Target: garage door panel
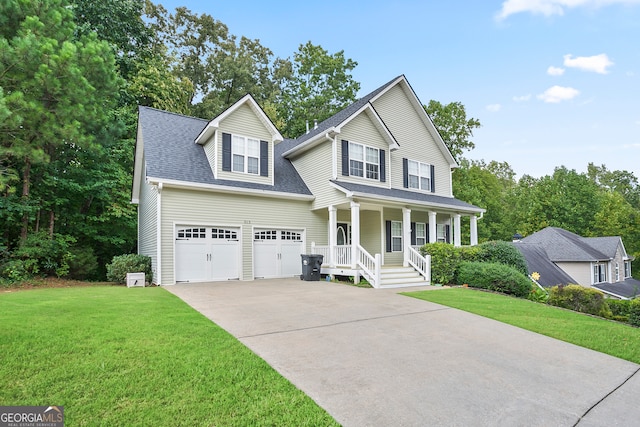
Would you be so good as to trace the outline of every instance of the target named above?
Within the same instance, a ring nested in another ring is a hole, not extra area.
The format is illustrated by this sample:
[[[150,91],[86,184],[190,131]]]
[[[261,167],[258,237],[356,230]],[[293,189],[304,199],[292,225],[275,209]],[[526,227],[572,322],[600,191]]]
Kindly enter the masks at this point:
[[[277,277],[278,272],[277,269],[277,245],[275,241],[268,241],[264,242],[256,241],[254,244],[254,276],[257,278],[268,278]]]
[[[239,260],[238,245],[236,241],[226,242],[221,242],[217,241],[211,245],[212,273],[212,280],[218,280],[239,279]]]
[[[301,262],[301,254],[303,250],[302,244],[298,242],[294,243],[283,243],[281,246],[281,272],[283,276],[287,276],[300,275],[302,271]]]
[[[186,240],[178,240],[176,243],[176,281],[194,281],[205,280],[207,273],[207,247],[206,243],[198,241],[197,242]]]
[[[176,226],[175,259],[176,282],[198,282],[220,280],[238,279],[240,275],[240,267],[241,257],[240,253],[239,228],[233,228]]]
[[[304,249],[301,230],[256,229],[254,233],[254,277],[259,278],[288,277],[301,274],[301,260],[300,255]]]

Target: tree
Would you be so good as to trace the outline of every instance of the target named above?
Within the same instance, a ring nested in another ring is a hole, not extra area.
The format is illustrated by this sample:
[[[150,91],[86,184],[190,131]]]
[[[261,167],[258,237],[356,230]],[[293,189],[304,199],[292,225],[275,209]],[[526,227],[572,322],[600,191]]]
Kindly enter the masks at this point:
[[[306,132],[306,122],[315,121],[321,122],[355,101],[356,95],[360,88],[360,84],[354,80],[350,73],[357,65],[356,61],[345,58],[344,50],[331,54],[319,45],[315,45],[310,42],[300,45],[298,51],[294,54],[290,78],[283,76],[281,85],[282,91],[277,100],[279,116],[283,118],[286,125],[281,131],[285,137],[298,137]]]
[[[109,114],[114,103],[113,93],[118,93],[120,81],[115,70],[115,60],[109,44],[98,40],[95,34],[77,34],[73,13],[62,0],[10,0],[3,3],[0,16],[11,16],[11,21],[0,27],[0,84],[6,94],[3,101],[10,114],[0,126],[0,144],[2,148],[1,169],[20,177],[23,186],[18,199],[12,197],[15,187],[6,190],[3,203],[13,212],[21,211],[21,238],[26,239],[31,220],[37,219],[35,214],[44,208],[52,212],[53,206],[65,200],[50,200],[58,196],[66,197],[61,193],[43,195],[39,198],[32,197],[33,182],[55,178],[62,170],[48,170],[46,166],[54,159],[64,159],[68,165],[76,159],[72,153],[91,149],[95,141],[94,134],[108,126]],[[51,224],[55,217],[53,213],[48,216]],[[7,215],[2,220],[10,220],[15,217]]]
[[[465,107],[461,102],[454,102],[444,105],[436,100],[431,100],[428,105],[423,107],[430,117],[452,155],[457,161],[461,160],[462,154],[466,151],[473,149],[476,145],[470,139],[473,135],[473,130],[481,126],[479,120],[472,118],[467,119]]]

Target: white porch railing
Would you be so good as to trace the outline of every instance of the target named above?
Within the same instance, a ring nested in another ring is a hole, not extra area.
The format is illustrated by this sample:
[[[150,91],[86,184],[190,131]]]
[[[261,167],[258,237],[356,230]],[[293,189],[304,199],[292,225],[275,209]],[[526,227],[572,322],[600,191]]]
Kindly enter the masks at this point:
[[[370,255],[362,246],[358,245],[358,264],[362,271],[363,275],[369,282],[374,288],[380,287],[380,280],[381,276],[380,272],[381,264],[381,257],[379,253],[374,256]]]
[[[333,262],[336,267],[347,267],[351,266],[351,259],[352,250],[351,246],[343,245],[333,246]],[[324,256],[323,265],[330,265],[330,254],[331,248],[328,246],[319,246],[312,242],[311,245],[311,252],[314,254],[319,254]]]
[[[430,275],[431,271],[430,264],[431,259],[430,255],[423,257],[417,250],[412,247],[409,247],[408,261],[425,279],[425,281],[430,282]]]

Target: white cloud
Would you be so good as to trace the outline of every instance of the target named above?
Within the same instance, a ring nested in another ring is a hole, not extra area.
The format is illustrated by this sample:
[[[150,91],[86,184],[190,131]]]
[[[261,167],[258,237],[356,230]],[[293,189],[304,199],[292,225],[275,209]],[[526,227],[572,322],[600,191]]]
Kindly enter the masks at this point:
[[[551,66],[549,66],[547,70],[547,74],[554,76],[560,76],[564,74],[565,69],[557,67]]]
[[[516,102],[522,102],[529,101],[531,97],[531,93],[526,95],[519,96],[515,96],[511,99]]]
[[[571,67],[578,68],[585,71],[590,71],[602,74],[607,74],[608,72],[607,68],[615,64],[608,58],[607,54],[601,54],[588,57],[578,57],[572,58],[571,54],[563,55],[565,67]]]
[[[502,107],[501,104],[490,104],[485,107],[488,111],[493,112],[498,112],[501,108]]]
[[[496,20],[501,20],[505,19],[509,16],[518,13],[529,12],[533,14],[540,14],[546,16],[558,15],[562,16],[566,9],[581,7],[597,8],[615,4],[623,4],[627,5],[640,4],[640,0],[507,0],[502,3],[502,8],[496,15]]]
[[[558,103],[567,100],[569,100],[579,95],[579,91],[573,88],[569,87],[562,87],[557,85],[548,89],[541,94],[537,95],[537,98],[542,100],[547,103]]]

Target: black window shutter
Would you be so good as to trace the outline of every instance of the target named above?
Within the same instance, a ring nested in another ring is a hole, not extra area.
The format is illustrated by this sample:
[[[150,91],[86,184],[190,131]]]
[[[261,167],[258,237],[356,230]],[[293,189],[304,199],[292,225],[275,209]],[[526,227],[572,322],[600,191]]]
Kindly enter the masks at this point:
[[[385,151],[381,149],[380,151],[379,149],[379,153],[380,169],[379,167],[380,173],[380,182],[386,182],[386,170],[385,155]]]
[[[342,140],[342,175],[345,176],[349,176],[349,142],[346,140]]]
[[[430,190],[431,192],[435,192],[435,170],[434,165],[430,165],[430,184],[431,188]]]
[[[447,243],[451,243],[450,234],[450,225],[445,225],[445,240]]]
[[[407,158],[403,158],[403,182],[404,188],[408,188],[409,187],[408,170],[408,160]]]
[[[223,171],[231,171],[231,134],[223,133],[222,136],[222,167]]]
[[[386,252],[390,252],[392,251],[391,232],[391,221],[386,221]]]
[[[416,224],[415,222],[411,222],[410,224],[411,228],[411,245],[415,246],[417,244],[416,241]]]
[[[266,141],[262,141],[261,139],[260,144],[260,176],[268,177],[268,142]]]
[[[426,226],[426,243],[429,243],[430,242],[429,237],[429,225],[428,223],[424,226]]]

